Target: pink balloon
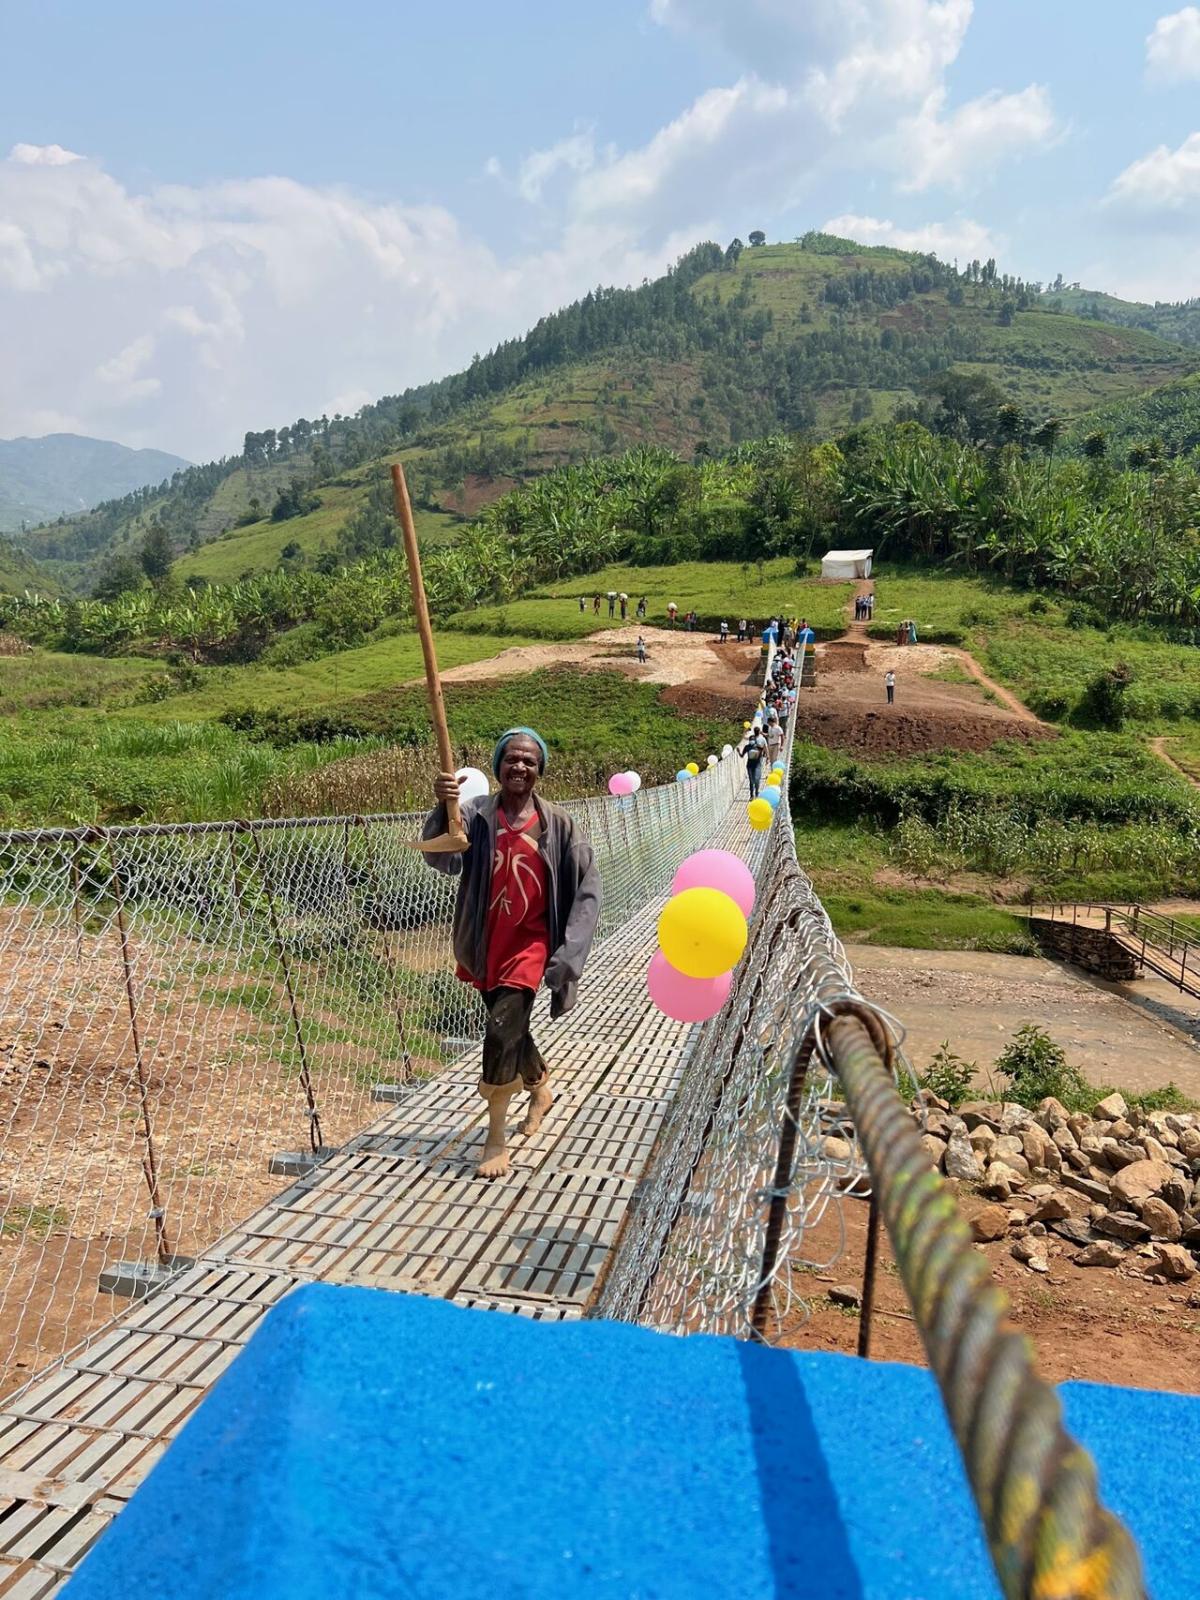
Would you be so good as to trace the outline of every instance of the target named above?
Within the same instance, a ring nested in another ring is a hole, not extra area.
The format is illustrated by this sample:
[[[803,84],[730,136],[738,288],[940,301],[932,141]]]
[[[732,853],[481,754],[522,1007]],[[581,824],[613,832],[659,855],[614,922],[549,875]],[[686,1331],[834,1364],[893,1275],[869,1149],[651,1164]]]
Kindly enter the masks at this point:
[[[745,916],[750,917],[755,902],[756,888],[753,875],[743,861],[728,851],[717,849],[704,849],[693,854],[684,861],[675,874],[670,891],[672,896],[687,889],[700,887],[711,888],[726,894],[737,904]]]
[[[691,1023],[707,1020],[721,1009],[731,989],[732,971],[710,979],[698,979],[686,976],[671,966],[661,951],[657,951],[651,961],[647,977],[647,987],[651,1000],[660,1011],[677,1021]]]
[[[610,794],[616,796],[627,795],[633,792],[628,772],[614,773],[610,778],[608,786]]]

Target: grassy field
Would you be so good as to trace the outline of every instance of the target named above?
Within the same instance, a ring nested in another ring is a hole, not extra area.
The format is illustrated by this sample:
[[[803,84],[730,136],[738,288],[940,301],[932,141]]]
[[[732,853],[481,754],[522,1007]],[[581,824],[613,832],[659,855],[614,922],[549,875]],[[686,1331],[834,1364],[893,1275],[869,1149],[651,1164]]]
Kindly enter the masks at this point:
[[[21,656],[0,656],[0,716],[61,706],[103,706],[128,697],[156,680],[166,678],[162,664],[142,659],[116,659],[33,650]]]
[[[937,570],[922,570],[883,563],[875,573],[876,604],[869,632],[873,638],[886,642],[893,637],[898,622],[912,618],[917,624],[919,642],[974,646],[986,641],[992,631],[1013,619],[1029,614],[1031,603],[1050,607],[1049,616],[1061,622],[1061,607],[1055,602],[1037,598],[1028,590],[1018,589],[989,577],[974,577]]]
[[[256,665],[204,669],[202,685],[157,704],[138,709],[138,716],[157,721],[206,720],[219,716],[233,706],[295,711],[339,703],[355,696],[400,686],[423,677],[423,661],[418,640],[410,633],[372,640],[363,646],[279,670]],[[485,659],[512,645],[535,642],[532,638],[442,633],[438,642],[439,665],[444,669]]]
[[[754,564],[733,562],[697,562],[655,567],[610,566],[587,576],[566,579],[545,587],[536,597],[462,613],[448,620],[446,627],[459,631],[485,630],[498,634],[511,630],[547,639],[568,640],[621,624],[619,610],[613,620],[608,618],[607,599],[603,599],[599,618],[592,611],[593,596],[611,591],[630,594],[630,623],[639,597],[647,596],[649,625],[667,627],[667,604],[674,599],[681,617],[689,609],[697,609],[702,627],[714,632],[722,617],[734,628],[743,615],[761,628],[771,616],[805,616],[822,637],[842,633],[854,586],[798,577],[791,557],[763,562],[761,574]],[[583,595],[587,609],[580,613],[577,600]]]
[[[188,697],[99,719],[78,707],[7,718],[0,748],[0,827],[221,818],[273,814],[329,814],[412,808],[425,803],[436,761],[423,688],[394,687],[350,695],[344,689],[336,701],[296,693],[280,699],[225,700],[179,710]],[[669,781],[680,766],[720,748],[735,730],[662,704],[658,689],[610,672],[581,672],[563,668],[486,683],[451,684],[445,689],[449,715],[459,759],[486,766],[497,732],[518,722],[537,726],[552,748],[548,793],[559,798],[603,792],[611,771],[634,767],[648,784]],[[230,712],[238,726],[215,721],[219,712]]]
[[[891,866],[885,833],[866,827],[841,822],[799,821],[794,828],[800,866],[810,876],[840,938],[859,943],[927,949],[983,950],[1026,955],[1033,951],[1023,919],[978,894],[876,883],[875,875]]]
[[[365,487],[331,485],[319,491],[320,507],[306,515],[274,523],[269,517],[239,528],[233,528],[175,561],[174,572],[181,578],[202,577],[213,583],[231,582],[246,575],[273,571],[279,564],[283,549],[293,543],[297,544],[309,562],[324,551],[335,550],[340,529],[365,500]],[[429,542],[445,542],[460,520],[445,513],[417,509],[414,518],[419,536]]]

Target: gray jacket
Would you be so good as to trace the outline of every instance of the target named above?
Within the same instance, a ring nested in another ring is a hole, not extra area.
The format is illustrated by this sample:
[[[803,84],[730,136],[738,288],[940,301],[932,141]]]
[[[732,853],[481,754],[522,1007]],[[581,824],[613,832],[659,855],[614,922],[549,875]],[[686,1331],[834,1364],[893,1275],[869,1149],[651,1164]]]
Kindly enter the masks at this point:
[[[573,819],[564,810],[534,794],[534,802],[541,828],[538,849],[547,866],[550,957],[543,980],[552,993],[551,1015],[558,1018],[574,1006],[582,971],[595,934],[601,908],[601,883],[591,846],[578,835]],[[453,922],[453,950],[461,967],[482,982],[486,969],[486,918],[495,848],[499,794],[494,794],[462,805],[462,815],[469,842],[466,852],[427,853],[425,860],[432,869],[450,876],[461,876]],[[428,840],[448,828],[445,807],[439,803],[428,815],[421,836]]]

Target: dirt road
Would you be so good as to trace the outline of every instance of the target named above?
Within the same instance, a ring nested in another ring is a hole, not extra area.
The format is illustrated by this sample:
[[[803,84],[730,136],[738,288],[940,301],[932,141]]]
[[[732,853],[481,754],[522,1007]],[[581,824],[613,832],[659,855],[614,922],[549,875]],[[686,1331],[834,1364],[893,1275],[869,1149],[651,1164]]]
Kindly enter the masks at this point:
[[[960,1057],[977,1062],[981,1090],[997,1056],[1023,1022],[1043,1025],[1091,1083],[1146,1091],[1174,1081],[1183,1092],[1200,1101],[1200,1005],[1152,974],[1129,983],[1109,983],[1047,959],[974,952],[945,952],[848,945],[847,949],[861,992],[901,1019],[907,1031],[906,1049],[915,1065],[924,1068],[944,1039]]]

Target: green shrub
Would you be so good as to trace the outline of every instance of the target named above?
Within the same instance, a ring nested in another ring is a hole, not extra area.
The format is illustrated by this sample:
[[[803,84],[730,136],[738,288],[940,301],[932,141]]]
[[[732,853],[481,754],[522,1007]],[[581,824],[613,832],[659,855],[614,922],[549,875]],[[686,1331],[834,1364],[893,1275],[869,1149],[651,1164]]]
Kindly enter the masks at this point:
[[[1011,1042],[996,1060],[994,1072],[1006,1080],[1005,1097],[1032,1110],[1048,1097],[1056,1098],[1070,1109],[1090,1109],[1097,1097],[1097,1091],[1088,1085],[1081,1072],[1067,1062],[1065,1053],[1043,1027],[1028,1022],[1017,1029]]]
[[[955,1107],[960,1105],[970,1096],[977,1063],[966,1061],[950,1049],[948,1041],[944,1040],[919,1081],[923,1090]]]
[[[1119,731],[1126,721],[1126,695],[1134,680],[1132,668],[1125,661],[1118,661],[1111,667],[1101,670],[1089,680],[1079,708],[1080,716],[1092,725],[1108,730]]]

